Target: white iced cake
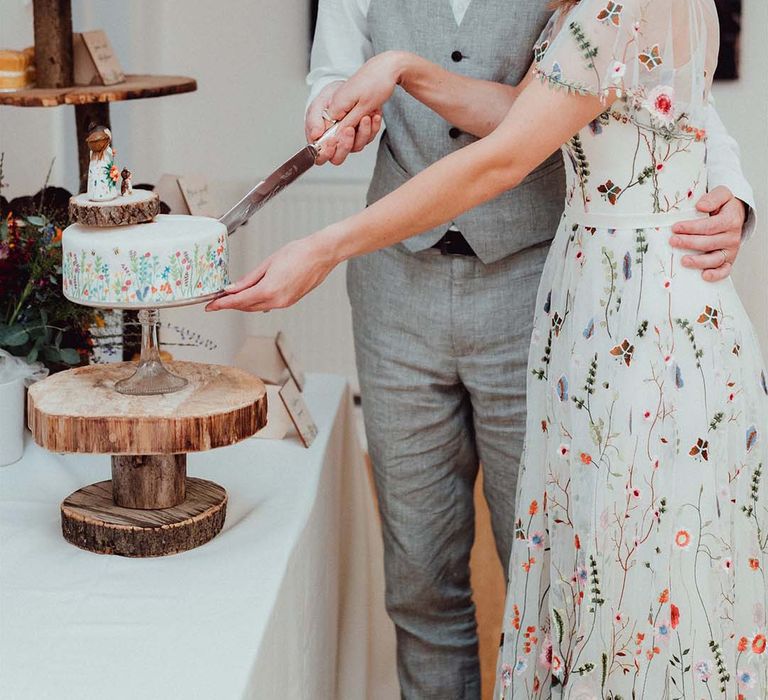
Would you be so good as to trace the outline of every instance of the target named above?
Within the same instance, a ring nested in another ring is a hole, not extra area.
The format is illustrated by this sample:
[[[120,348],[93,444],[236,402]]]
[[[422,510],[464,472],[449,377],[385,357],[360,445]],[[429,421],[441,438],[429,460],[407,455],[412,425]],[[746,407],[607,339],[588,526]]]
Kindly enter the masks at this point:
[[[185,301],[219,292],[228,284],[228,244],[226,228],[218,220],[206,217],[171,215],[158,215],[153,222],[110,228],[93,227],[74,224],[65,229],[62,240],[64,295],[73,302],[84,304],[113,304],[117,307],[148,306]]]

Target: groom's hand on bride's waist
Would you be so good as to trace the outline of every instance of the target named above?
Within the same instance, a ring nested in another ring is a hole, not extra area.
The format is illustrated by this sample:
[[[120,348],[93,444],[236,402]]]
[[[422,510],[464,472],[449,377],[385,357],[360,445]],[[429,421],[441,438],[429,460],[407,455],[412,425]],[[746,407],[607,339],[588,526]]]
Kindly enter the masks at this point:
[[[747,207],[741,200],[737,199],[727,187],[719,186],[700,199],[696,206],[699,211],[709,214],[709,218],[702,218],[675,224],[670,244],[674,247],[698,252],[683,257],[682,263],[685,267],[702,270],[702,277],[707,281],[714,282],[727,278],[731,272],[742,243],[742,232],[747,216]]]

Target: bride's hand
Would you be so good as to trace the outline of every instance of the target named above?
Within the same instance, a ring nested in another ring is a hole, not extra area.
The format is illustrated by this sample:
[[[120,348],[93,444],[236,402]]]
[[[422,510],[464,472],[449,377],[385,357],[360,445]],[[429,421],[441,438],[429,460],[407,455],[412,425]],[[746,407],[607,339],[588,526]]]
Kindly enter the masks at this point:
[[[341,128],[356,127],[366,115],[377,114],[392,95],[402,76],[408,61],[408,53],[399,51],[388,51],[372,57],[353,75],[335,91],[329,103],[328,112],[333,119],[341,122]]]
[[[225,289],[226,294],[211,302],[206,307],[206,311],[215,311],[229,309],[253,312],[284,308],[293,305],[322,282],[338,263],[328,245],[317,236],[310,237],[289,243],[262,262],[259,266],[238,281]]]

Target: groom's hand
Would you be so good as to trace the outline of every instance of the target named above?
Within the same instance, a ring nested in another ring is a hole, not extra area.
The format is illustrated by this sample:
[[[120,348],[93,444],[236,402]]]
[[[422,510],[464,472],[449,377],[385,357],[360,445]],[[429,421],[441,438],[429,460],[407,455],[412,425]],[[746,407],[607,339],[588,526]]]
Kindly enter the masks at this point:
[[[342,129],[340,133],[326,142],[317,158],[317,164],[321,165],[328,162],[338,166],[344,162],[350,153],[361,151],[375,139],[381,126],[381,116],[379,112],[363,115],[356,127],[348,126]],[[306,138],[308,143],[316,142],[333,123],[326,119],[332,101],[338,90],[344,85],[346,81],[335,81],[324,88],[312,102],[307,112],[305,123]]]
[[[737,199],[727,187],[719,186],[700,199],[697,205],[699,211],[709,214],[709,218],[704,218],[675,224],[673,228],[674,235],[670,240],[670,244],[677,248],[698,251],[698,254],[685,255],[682,259],[682,263],[685,267],[702,270],[702,278],[712,283],[727,278],[731,272],[742,243],[742,231],[747,215],[747,207],[741,200]]]

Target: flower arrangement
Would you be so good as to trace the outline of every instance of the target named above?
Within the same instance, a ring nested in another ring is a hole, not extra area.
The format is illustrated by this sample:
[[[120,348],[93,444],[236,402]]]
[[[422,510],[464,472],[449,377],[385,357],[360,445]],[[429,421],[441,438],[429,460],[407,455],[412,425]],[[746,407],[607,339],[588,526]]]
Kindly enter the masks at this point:
[[[39,361],[53,371],[85,363],[93,351],[93,340],[89,329],[98,323],[99,314],[95,310],[74,304],[65,299],[62,293],[61,269],[62,265],[61,241],[62,229],[68,222],[67,203],[71,194],[60,188],[49,187],[47,177],[45,185],[35,196],[17,198],[9,202],[0,195],[0,347],[17,357],[23,357],[29,362]],[[3,186],[3,158],[0,154],[0,187]]]

